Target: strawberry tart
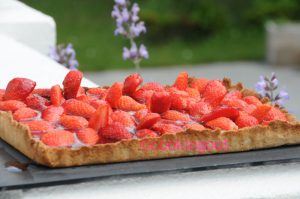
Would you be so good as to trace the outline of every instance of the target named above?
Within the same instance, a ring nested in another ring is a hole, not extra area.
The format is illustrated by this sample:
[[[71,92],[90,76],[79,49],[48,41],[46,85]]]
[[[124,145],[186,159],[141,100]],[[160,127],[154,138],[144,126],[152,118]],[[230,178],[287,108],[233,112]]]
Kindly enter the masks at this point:
[[[37,163],[51,167],[61,167],[152,159],[199,155],[198,150],[153,150],[146,150],[141,147],[144,142],[160,143],[175,142],[218,141],[227,140],[227,147],[220,150],[209,147],[200,154],[211,154],[244,151],[288,145],[300,143],[300,125],[293,117],[280,107],[271,105],[267,98],[262,98],[252,90],[245,89],[240,83],[233,85],[229,79],[217,80],[210,80],[203,78],[189,77],[186,72],[181,72],[173,84],[165,86],[155,82],[143,83],[142,77],[138,74],[129,75],[123,82],[117,82],[109,87],[86,88],[81,86],[82,75],[81,71],[69,71],[62,83],[63,87],[55,85],[50,88],[40,89],[35,88],[36,82],[26,78],[15,78],[10,81],[5,89],[0,90],[0,138]]]

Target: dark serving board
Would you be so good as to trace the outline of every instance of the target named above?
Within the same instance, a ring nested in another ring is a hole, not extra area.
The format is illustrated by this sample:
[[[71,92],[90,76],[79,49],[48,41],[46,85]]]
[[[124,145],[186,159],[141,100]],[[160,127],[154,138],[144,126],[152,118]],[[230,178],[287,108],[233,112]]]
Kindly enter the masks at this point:
[[[107,177],[138,174],[145,174],[161,172],[177,172],[201,170],[234,167],[253,165],[270,164],[294,161],[300,161],[300,145],[290,146],[261,150],[225,154],[205,155],[196,156],[165,159],[140,161],[121,163],[75,167],[54,169],[34,164],[27,158],[3,141],[0,139],[0,190],[28,188],[80,182]],[[27,169],[21,172],[11,172],[6,167],[7,163],[17,162],[28,164]]]

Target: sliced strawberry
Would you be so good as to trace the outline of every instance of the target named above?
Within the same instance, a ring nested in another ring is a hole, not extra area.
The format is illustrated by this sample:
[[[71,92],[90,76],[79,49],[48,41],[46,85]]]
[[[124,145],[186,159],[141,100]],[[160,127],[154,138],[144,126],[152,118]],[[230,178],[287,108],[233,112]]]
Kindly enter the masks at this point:
[[[25,105],[23,102],[15,100],[8,100],[6,101],[0,101],[0,110],[5,111],[16,111],[18,109],[26,107],[26,103]]]
[[[142,109],[138,111],[134,114],[134,116],[137,120],[139,122],[149,113],[148,109]]]
[[[106,96],[108,91],[107,89],[99,87],[95,88],[91,88],[87,90],[87,94],[90,95],[96,96],[100,99],[105,99]]]
[[[117,106],[118,102],[122,95],[123,85],[123,83],[119,82],[117,82],[113,84],[108,90],[108,92],[106,96],[106,101],[110,104],[112,108],[115,108]]]
[[[178,97],[173,94],[171,94],[171,107],[169,108],[176,110],[184,110],[188,108],[188,102],[187,98],[179,96]]]
[[[78,139],[85,144],[92,145],[97,144],[99,140],[99,137],[98,132],[91,128],[85,128],[80,130],[76,133],[78,138]]]
[[[223,85],[221,81],[217,80],[212,80],[208,82],[203,92],[203,95],[202,95],[205,101],[209,103],[213,106],[217,106],[222,100],[227,92],[227,90],[224,85]]]
[[[117,140],[109,139],[104,137],[99,133],[98,132],[99,139],[97,144],[104,144],[117,142]]]
[[[143,130],[138,130],[136,134],[137,137],[142,139],[143,138],[153,138],[158,137],[158,134],[155,132],[149,129],[141,129]]]
[[[136,101],[132,98],[128,96],[121,96],[116,106],[116,108],[126,111],[137,111],[143,109],[147,108],[146,107],[144,104],[141,104]]]
[[[191,82],[190,83],[190,87],[193,88],[197,89],[199,92],[200,93],[202,94],[203,93],[206,86],[209,81],[208,79],[200,78],[193,78]]]
[[[66,100],[64,104],[62,105],[64,108],[66,113],[70,115],[81,116],[86,118],[90,118],[96,110],[94,107],[87,103],[74,99],[68,99],[70,100]]]
[[[172,124],[170,124],[158,122],[159,123],[156,123],[153,127],[154,130],[161,134],[175,134],[181,132],[185,131],[184,130],[182,127]]]
[[[37,116],[38,115],[34,110],[30,108],[24,107],[25,108],[21,108],[15,111],[13,115],[13,118],[17,121],[29,119],[31,119]]]
[[[131,75],[126,78],[124,82],[123,93],[124,95],[128,95],[131,96],[137,89],[142,83],[143,81],[142,77],[139,74],[135,73]]]
[[[145,103],[147,100],[148,99],[152,97],[152,96],[155,91],[151,90],[147,90],[139,89],[133,93],[132,96],[134,99],[141,103]]]
[[[265,121],[266,123],[266,121],[270,122],[275,120],[286,121],[287,121],[287,119],[286,115],[277,108],[273,107],[272,107],[268,113],[263,117],[263,121]]]
[[[22,101],[32,92],[36,85],[36,82],[33,81],[29,79],[23,78],[13,78],[8,84],[4,95],[4,99],[7,100],[20,100]]]
[[[53,130],[54,128],[51,123],[47,122],[49,121],[39,120],[34,120],[30,121],[26,121],[20,122],[28,126],[30,130],[34,133],[37,132],[42,133],[44,132]]]
[[[37,110],[42,111],[47,108],[50,104],[50,101],[45,98],[35,94],[36,95],[30,95],[26,98],[26,102],[27,106],[33,109]]]
[[[60,119],[60,123],[67,129],[74,130],[80,129],[88,127],[88,121],[84,118],[79,116],[63,115],[62,115]]]
[[[64,111],[63,107],[59,106],[49,106],[49,107],[45,109],[42,113],[42,118],[46,121],[52,122],[54,123],[58,121],[59,121],[59,120],[61,116],[64,112]]]
[[[73,133],[69,132],[71,131],[57,130],[59,131],[50,131],[42,135],[41,140],[43,143],[49,146],[58,147],[62,147],[69,146],[75,143],[75,139]]]
[[[188,114],[183,113],[173,110],[169,110],[165,112],[161,115],[163,119],[171,120],[176,121],[191,121],[191,120]]]
[[[92,116],[89,121],[89,127],[92,128],[97,131],[101,128],[102,128],[108,125],[109,121],[109,120],[111,109],[109,106],[110,105],[100,105],[96,111]]]
[[[46,88],[43,88],[39,89],[34,89],[31,94],[35,94],[39,95],[43,97],[50,97],[50,95],[51,89]]]
[[[189,108],[189,112],[191,116],[199,116],[197,117],[202,116],[208,114],[212,111],[212,109],[211,105],[203,101],[200,101],[200,102],[192,104],[191,105]]]
[[[228,107],[222,107],[214,110],[210,113],[202,116],[199,120],[201,122],[205,123],[220,117],[224,117],[229,118],[234,120],[239,116],[239,112],[236,108]]]
[[[77,96],[76,99],[83,102],[88,103],[92,102],[93,101],[98,100],[96,97],[87,95],[79,95],[81,96]]]
[[[80,86],[76,95],[76,97],[83,95],[87,95],[86,94],[85,88],[84,88]]]
[[[83,75],[80,71],[74,70],[72,70],[66,75],[64,80],[63,83],[64,91],[64,95],[65,99],[77,98],[76,97],[78,92],[80,88],[81,81],[83,77]]]
[[[257,108],[250,114],[253,116],[257,119],[259,123],[262,122],[264,118],[271,109],[272,108],[271,106],[267,104],[262,104],[264,105],[257,106]]]
[[[107,105],[109,104],[104,100],[93,100],[95,101],[90,101],[92,102],[88,103],[96,109],[97,109],[100,107],[98,106]]]
[[[118,122],[122,124],[126,127],[134,127],[135,125],[135,123],[131,115],[128,113],[124,111],[120,110],[118,110],[114,111],[111,115],[111,118],[113,122]]]
[[[151,99],[151,103],[150,108],[151,106],[151,111],[155,113],[162,113],[170,109],[171,103],[172,102],[171,99],[170,94],[167,92],[156,92],[152,95]]]
[[[198,90],[193,88],[187,88],[186,90],[190,98],[199,99],[200,99],[200,94]]]
[[[253,96],[247,96],[242,99],[249,104],[253,105],[258,106],[262,105],[262,103],[257,97]]]
[[[137,127],[138,131],[140,129],[148,129],[152,127],[155,123],[159,121],[161,117],[160,116],[159,114],[155,113],[148,113],[141,121],[138,125]]]
[[[156,82],[149,82],[145,84],[140,88],[143,90],[149,90],[157,92],[160,92],[165,91],[165,87],[162,85]]]
[[[188,73],[186,72],[181,72],[177,77],[177,78],[174,84],[174,87],[178,88],[180,90],[186,90],[186,89],[188,86]]]
[[[4,100],[3,97],[4,99],[5,90],[4,89],[0,89],[0,101]]]
[[[238,127],[233,121],[228,118],[224,117],[221,117],[214,119],[206,123],[207,126],[213,129],[230,130],[237,130],[238,128]]]
[[[231,91],[224,96],[223,101],[225,101],[233,99],[242,99],[242,95],[243,96],[241,92],[237,90],[232,90],[234,91]]]
[[[248,105],[246,102],[240,99],[234,98],[230,99],[228,99],[224,100],[224,99],[222,100],[221,105],[225,106],[232,107],[236,108],[240,110],[244,110]]]
[[[100,135],[104,137],[105,138],[115,140],[117,141],[126,139],[130,139],[132,138],[132,134],[125,128],[125,126],[120,123],[116,122],[113,123],[101,129],[100,130]]]
[[[235,122],[239,128],[248,127],[255,126],[259,124],[257,119],[254,117],[246,113],[240,112],[240,114],[235,121]]]
[[[188,129],[196,131],[201,131],[207,129],[202,125],[197,123],[193,123],[191,124],[187,124],[186,123],[185,128]]]
[[[64,100],[62,91],[59,85],[54,85],[56,86],[52,86],[50,93],[50,98],[52,105],[56,106],[60,106],[63,102]]]

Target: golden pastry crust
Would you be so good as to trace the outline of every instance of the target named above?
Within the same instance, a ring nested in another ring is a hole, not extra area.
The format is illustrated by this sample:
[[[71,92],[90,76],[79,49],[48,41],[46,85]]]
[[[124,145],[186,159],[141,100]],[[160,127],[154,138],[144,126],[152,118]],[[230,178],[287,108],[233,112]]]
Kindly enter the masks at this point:
[[[99,144],[91,146],[82,146],[78,148],[56,148],[47,146],[40,141],[32,138],[31,133],[28,127],[13,120],[11,112],[0,112],[0,138],[4,140],[28,157],[40,164],[51,167],[66,167],[93,164],[97,164],[119,162],[176,157],[197,155],[204,154],[225,153],[267,148],[285,145],[300,144],[300,124],[293,117],[283,110],[288,118],[288,122],[276,121],[271,122],[268,126],[259,125],[254,127],[240,129],[237,131],[206,130],[200,132],[189,130],[175,134],[165,134],[157,138],[152,138],[125,140],[115,143],[103,144]],[[194,147],[189,147],[185,144],[183,148],[163,148],[158,145],[170,143],[199,143],[200,141],[203,143],[226,143],[226,147],[219,148],[206,146],[204,150]],[[231,85],[230,79],[225,78],[223,81],[228,90],[241,90],[245,96],[250,95],[258,96],[255,92],[247,89],[243,89],[242,84]],[[262,102],[267,103],[267,99],[261,99]],[[154,144],[149,149],[150,143]]]

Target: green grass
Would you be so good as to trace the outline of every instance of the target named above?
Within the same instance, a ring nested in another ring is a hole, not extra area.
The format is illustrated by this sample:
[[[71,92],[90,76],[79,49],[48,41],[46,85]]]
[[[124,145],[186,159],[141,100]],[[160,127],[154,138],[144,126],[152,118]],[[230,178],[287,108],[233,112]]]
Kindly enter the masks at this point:
[[[121,55],[123,46],[128,42],[120,37],[115,37],[113,34],[115,24],[110,15],[113,1],[109,0],[21,0],[25,3],[55,18],[57,26],[58,43],[73,43],[76,50],[81,70],[106,70],[124,68],[133,68],[133,64],[129,61],[124,62]],[[166,42],[154,43],[142,37],[138,40],[146,44],[150,53],[150,59],[142,62],[142,67],[152,67],[196,64],[217,61],[250,60],[255,60],[262,59],[264,54],[264,36],[263,31],[254,29],[240,30],[227,30],[214,35],[211,35],[204,39],[200,39],[195,41],[186,41],[180,38],[167,39]]]

